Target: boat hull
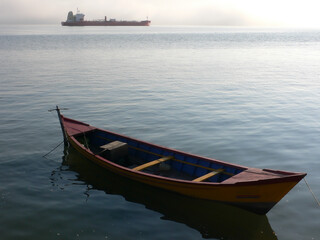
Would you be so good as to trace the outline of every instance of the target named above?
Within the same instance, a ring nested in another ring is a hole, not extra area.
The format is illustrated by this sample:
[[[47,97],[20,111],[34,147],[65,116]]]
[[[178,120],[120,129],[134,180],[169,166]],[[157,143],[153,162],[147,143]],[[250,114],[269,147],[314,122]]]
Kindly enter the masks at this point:
[[[67,22],[61,22],[61,25],[64,26],[149,26],[151,22],[152,21],[87,21],[73,22],[69,22],[65,21]]]
[[[135,181],[166,190],[195,198],[221,202],[238,206],[259,214],[265,214],[291,190],[306,174],[304,173],[297,173],[249,168],[236,165],[231,165],[242,170],[242,172],[219,183],[209,182],[198,182],[169,178],[134,170],[120,165],[108,160],[101,156],[92,152],[77,140],[76,136],[86,133],[89,133],[98,130],[96,128],[78,121],[61,116],[62,125],[67,137],[67,141],[82,155],[93,162],[114,173]],[[148,146],[149,152],[158,148],[166,151],[170,154],[175,156],[182,155],[186,158],[197,158],[205,160],[218,162],[218,160],[213,160],[186,153],[172,149],[166,148],[121,135],[113,133],[114,137],[118,138],[125,142],[135,141],[140,144],[144,144]],[[104,131],[109,134],[112,133],[104,130],[98,129],[100,131]]]

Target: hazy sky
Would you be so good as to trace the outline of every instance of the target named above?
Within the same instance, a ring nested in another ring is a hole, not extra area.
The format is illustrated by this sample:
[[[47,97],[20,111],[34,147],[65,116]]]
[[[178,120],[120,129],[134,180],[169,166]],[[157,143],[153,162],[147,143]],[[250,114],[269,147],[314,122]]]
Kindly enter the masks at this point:
[[[278,26],[301,27],[320,27],[320,0],[0,0],[0,24],[15,23],[59,23],[65,20],[68,12],[71,10],[75,13],[78,9],[86,15],[86,20],[104,18],[105,14],[108,18],[115,18],[119,20],[143,20],[148,16],[153,25],[208,25],[231,26]]]

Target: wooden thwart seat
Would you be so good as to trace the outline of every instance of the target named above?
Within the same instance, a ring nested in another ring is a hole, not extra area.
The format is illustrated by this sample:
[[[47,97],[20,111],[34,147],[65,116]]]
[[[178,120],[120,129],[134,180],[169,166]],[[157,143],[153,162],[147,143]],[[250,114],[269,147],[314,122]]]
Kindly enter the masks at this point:
[[[163,157],[159,159],[157,159],[153,161],[140,165],[132,169],[133,170],[139,171],[154,165],[158,164],[162,162],[168,161],[169,160],[174,158],[171,156],[166,156],[168,157]]]
[[[205,180],[211,177],[224,171],[224,169],[218,169],[214,171],[208,173],[193,180],[195,182],[200,182]]]
[[[223,172],[224,175],[234,176],[236,174],[234,173],[227,172],[224,170],[220,171],[220,169],[215,169],[197,164],[182,160],[172,157],[169,159],[185,164],[199,168],[206,169],[210,171],[213,171],[213,173],[218,172]],[[128,145],[129,148],[150,154],[160,157],[162,156],[162,155],[145,150],[140,148]],[[140,169],[139,167],[141,166],[141,168],[144,164],[137,167],[136,168],[138,169],[133,168],[133,170],[137,170],[138,171],[146,167],[144,167]],[[96,137],[107,140],[112,141],[111,139],[99,136]],[[160,163],[161,161],[159,162],[154,162],[156,163],[149,165],[151,166],[155,164]],[[145,163],[148,164],[150,163]],[[148,167],[150,166],[145,166]],[[161,157],[160,159],[162,159]],[[157,161],[156,159],[155,161]],[[214,173],[213,175],[215,175]]]

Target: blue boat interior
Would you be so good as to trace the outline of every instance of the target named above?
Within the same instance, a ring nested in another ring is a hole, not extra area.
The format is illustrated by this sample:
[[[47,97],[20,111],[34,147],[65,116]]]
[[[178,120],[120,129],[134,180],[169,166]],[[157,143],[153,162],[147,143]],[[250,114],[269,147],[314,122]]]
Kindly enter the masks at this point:
[[[246,169],[222,163],[207,159],[158,146],[109,132],[96,129],[92,131],[77,135],[76,138],[85,148],[87,148],[95,154],[103,157],[110,161],[120,165],[134,170],[171,178],[200,182],[211,182],[220,183]]]

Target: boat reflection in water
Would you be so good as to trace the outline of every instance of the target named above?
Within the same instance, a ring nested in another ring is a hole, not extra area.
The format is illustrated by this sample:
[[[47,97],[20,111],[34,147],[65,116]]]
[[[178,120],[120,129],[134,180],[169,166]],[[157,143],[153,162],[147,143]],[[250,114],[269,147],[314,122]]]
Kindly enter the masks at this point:
[[[195,199],[145,185],[114,174],[94,164],[83,157],[72,147],[66,147],[64,153],[62,165],[67,166],[68,170],[76,172],[78,177],[77,181],[81,181],[88,185],[93,186],[89,189],[103,190],[108,194],[114,194],[121,195],[128,201],[136,203],[143,204],[146,208],[163,214],[162,220],[169,220],[185,224],[190,227],[200,232],[203,238],[234,239],[277,239],[268,221],[266,215],[258,215],[239,208],[211,201]],[[90,198],[90,191],[86,190],[85,193]],[[54,170],[53,175],[58,174]]]

